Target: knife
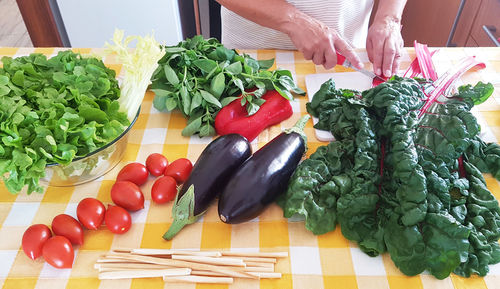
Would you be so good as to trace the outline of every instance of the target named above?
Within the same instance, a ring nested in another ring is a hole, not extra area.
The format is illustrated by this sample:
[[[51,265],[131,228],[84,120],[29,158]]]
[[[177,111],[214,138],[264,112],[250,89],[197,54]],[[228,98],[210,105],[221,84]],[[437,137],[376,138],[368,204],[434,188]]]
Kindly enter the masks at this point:
[[[346,59],[346,57],[337,52],[337,64],[342,66],[351,68],[365,75],[371,79],[377,78],[378,79],[384,82],[387,80],[380,76],[379,76],[372,72],[368,70],[364,69],[359,69],[353,66],[351,62],[350,64],[350,61]]]

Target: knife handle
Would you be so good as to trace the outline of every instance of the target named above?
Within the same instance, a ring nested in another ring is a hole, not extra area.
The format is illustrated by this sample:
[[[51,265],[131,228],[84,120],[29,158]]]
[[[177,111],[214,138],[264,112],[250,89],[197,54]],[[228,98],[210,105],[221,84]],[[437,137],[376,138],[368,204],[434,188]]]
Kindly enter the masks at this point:
[[[346,57],[337,52],[336,51],[337,59],[337,65],[343,65],[346,60]]]

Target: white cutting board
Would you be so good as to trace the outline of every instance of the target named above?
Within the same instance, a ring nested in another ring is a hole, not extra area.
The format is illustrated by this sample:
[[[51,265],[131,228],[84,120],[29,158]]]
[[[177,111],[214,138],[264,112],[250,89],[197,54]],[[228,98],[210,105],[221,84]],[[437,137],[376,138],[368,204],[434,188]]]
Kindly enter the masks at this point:
[[[332,73],[312,74],[306,75],[305,79],[306,87],[307,92],[309,101],[311,101],[314,95],[320,88],[323,83],[332,78],[336,84],[336,88],[351,89],[361,91],[371,88],[372,83],[372,79],[363,74],[359,72],[343,72],[339,73]],[[315,129],[315,133],[317,140],[322,141],[329,142],[334,140],[333,135],[328,131],[326,131]],[[319,120],[315,117],[313,117],[313,123],[316,124]]]

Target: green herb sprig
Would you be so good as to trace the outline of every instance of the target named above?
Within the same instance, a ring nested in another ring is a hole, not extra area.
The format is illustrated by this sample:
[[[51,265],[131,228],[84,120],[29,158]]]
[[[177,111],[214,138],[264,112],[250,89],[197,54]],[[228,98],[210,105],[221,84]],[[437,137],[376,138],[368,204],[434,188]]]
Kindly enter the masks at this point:
[[[182,131],[182,136],[190,136],[197,133],[201,137],[215,135],[214,120],[217,113],[224,106],[241,97],[241,104],[245,106],[249,115],[256,113],[264,101],[261,97],[267,90],[275,89],[285,98],[293,100],[292,92],[303,96],[305,92],[296,85],[289,70],[268,70],[274,64],[274,59],[259,61],[246,54],[240,55],[234,50],[228,49],[215,39],[205,39],[201,36],[196,36],[192,38],[182,41],[175,46],[165,47],[166,53],[159,62],[159,66],[153,75],[151,89],[156,94],[153,103],[155,108],[161,111],[179,109],[188,120],[188,124]]]

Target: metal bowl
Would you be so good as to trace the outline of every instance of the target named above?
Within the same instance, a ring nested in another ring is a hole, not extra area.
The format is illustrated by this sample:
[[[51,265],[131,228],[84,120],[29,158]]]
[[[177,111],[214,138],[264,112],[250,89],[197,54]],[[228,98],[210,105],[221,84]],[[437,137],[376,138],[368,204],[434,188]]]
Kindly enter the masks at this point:
[[[41,183],[50,186],[62,187],[80,185],[94,180],[102,176],[111,170],[120,162],[124,155],[127,145],[131,129],[139,116],[140,112],[140,106],[136,115],[129,126],[115,139],[106,145],[94,151],[83,157],[75,158],[70,164],[64,165],[56,163],[47,164],[45,171],[46,176],[40,180]]]

